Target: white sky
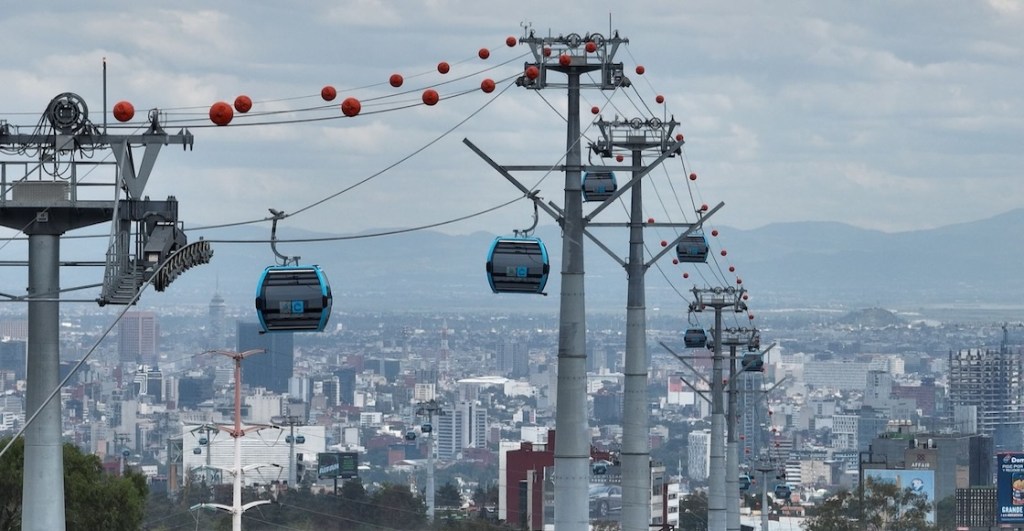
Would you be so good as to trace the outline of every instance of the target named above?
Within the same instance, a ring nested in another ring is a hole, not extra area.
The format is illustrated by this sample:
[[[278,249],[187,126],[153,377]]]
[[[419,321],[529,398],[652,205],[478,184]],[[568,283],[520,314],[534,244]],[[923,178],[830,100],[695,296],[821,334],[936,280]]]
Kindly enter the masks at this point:
[[[187,227],[264,218],[270,206],[290,213],[380,171],[441,137],[415,157],[348,193],[286,221],[290,226],[335,233],[422,225],[459,217],[516,198],[519,192],[462,145],[466,136],[502,164],[557,164],[565,148],[564,121],[547,104],[565,113],[565,90],[554,87],[539,93],[513,86],[499,96],[475,92],[447,101],[444,96],[478,87],[482,77],[505,78],[522,70],[526,46],[505,47],[506,36],[521,36],[526,21],[540,34],[608,32],[609,23],[631,42],[615,58],[624,63],[636,89],[613,93],[583,92],[583,128],[589,125],[591,104],[605,106],[606,96],[625,117],[637,116],[638,96],[652,112],[676,117],[686,138],[685,171],[676,158],[645,189],[651,217],[680,220],[678,201],[688,204],[686,172],[697,172],[696,202],[727,203],[716,223],[745,228],[783,221],[826,220],[891,231],[933,227],[981,218],[1022,206],[1024,143],[1024,1],[929,0],[888,2],[655,0],[566,2],[453,0],[401,1],[184,2],[29,2],[6,4],[0,27],[8,52],[0,68],[0,120],[32,126],[53,96],[72,91],[86,98],[94,123],[102,123],[102,57],[108,60],[108,104],[129,99],[141,119],[149,108],[200,107],[193,123],[210,124],[203,116],[211,103],[246,93],[256,102],[253,111],[290,110],[324,104],[316,95],[327,83],[338,88],[337,104],[348,95],[362,99],[364,112],[374,108],[370,99],[400,92],[385,84],[391,72],[403,73],[409,95],[382,101],[383,106],[418,101],[421,89],[435,86],[443,96],[439,105],[309,123],[250,127],[195,127],[195,151],[167,148],[146,191],[154,198],[176,195]],[[529,224],[530,206],[522,201],[502,210],[440,229],[451,233],[506,232]],[[541,183],[541,196],[561,202],[562,176],[553,174]],[[321,113],[284,112],[280,119],[328,116]],[[446,77],[435,72],[439,60],[454,65]],[[445,137],[443,133],[483,107],[477,115]],[[475,57],[481,46],[492,50],[487,62]],[[644,76],[631,75],[637,63],[647,68]],[[518,174],[531,185],[542,175]],[[656,93],[666,96],[665,106],[654,103]],[[483,75],[473,73],[511,61]],[[608,105],[605,119],[617,113]]]

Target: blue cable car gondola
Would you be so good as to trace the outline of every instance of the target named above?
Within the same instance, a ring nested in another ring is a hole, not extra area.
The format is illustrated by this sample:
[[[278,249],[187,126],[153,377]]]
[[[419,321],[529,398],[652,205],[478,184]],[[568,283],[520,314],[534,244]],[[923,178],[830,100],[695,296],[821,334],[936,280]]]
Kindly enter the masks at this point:
[[[208,438],[205,436],[201,436],[198,441],[200,445],[207,445],[208,443]]]
[[[748,491],[752,483],[751,477],[746,474],[741,474],[738,479],[739,481],[739,489],[742,491]]]
[[[617,189],[617,184],[615,176],[613,172],[585,172],[582,178],[582,192],[584,201],[592,202],[599,201],[604,201],[613,195]]]
[[[678,243],[676,247],[678,261],[682,263],[702,263],[706,262],[709,251],[709,247],[705,238],[703,235],[689,235],[681,239]]]
[[[417,437],[415,432],[410,430],[406,432],[405,436],[405,440],[410,441],[414,441]]]
[[[777,484],[774,490],[775,498],[784,501],[788,502],[792,494],[791,489],[788,485],[784,484]]]
[[[421,431],[426,434],[428,434],[432,432],[432,425],[429,423],[424,423],[421,427]]]
[[[296,444],[304,444],[305,442],[305,438],[303,435],[299,435],[295,437]]]
[[[325,274],[318,266],[270,266],[265,269],[259,281],[255,303],[261,329],[266,332],[285,331],[322,331],[326,325],[330,316],[332,304],[332,295],[330,286]]]
[[[742,371],[751,372],[765,372],[764,364],[762,356],[758,354],[751,353],[743,355],[741,362]]]
[[[704,330],[700,328],[689,328],[684,334],[684,344],[686,348],[704,348],[707,342],[707,336]]]
[[[535,237],[498,237],[493,242],[488,253],[486,268],[489,285],[494,293],[543,293],[548,277],[550,267],[546,248],[541,240]]]
[[[196,446],[193,450],[193,453],[196,455],[200,455],[202,452],[201,448],[197,447]]]

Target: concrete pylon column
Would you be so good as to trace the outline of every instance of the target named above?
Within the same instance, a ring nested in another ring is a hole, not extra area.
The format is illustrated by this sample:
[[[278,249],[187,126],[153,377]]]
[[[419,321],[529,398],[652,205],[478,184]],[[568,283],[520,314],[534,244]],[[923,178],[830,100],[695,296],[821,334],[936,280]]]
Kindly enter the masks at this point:
[[[22,492],[22,529],[26,531],[52,531],[65,529],[61,404],[59,396],[42,406],[60,382],[59,327],[59,260],[60,236],[53,234],[29,234],[27,382],[25,410],[27,419],[40,410],[34,422],[25,430],[24,478]],[[37,297],[45,300],[32,300]]]

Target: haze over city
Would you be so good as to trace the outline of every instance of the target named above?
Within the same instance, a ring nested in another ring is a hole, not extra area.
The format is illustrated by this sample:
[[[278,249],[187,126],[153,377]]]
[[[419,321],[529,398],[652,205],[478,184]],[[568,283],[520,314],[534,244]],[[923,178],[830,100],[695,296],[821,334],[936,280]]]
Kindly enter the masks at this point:
[[[172,529],[179,526],[322,529],[548,529],[839,530],[862,525],[934,531],[1024,524],[1024,360],[1021,179],[1022,85],[1022,0],[885,4],[640,1],[567,4],[360,0],[268,6],[233,1],[212,5],[190,1],[167,6],[71,3],[8,6],[0,28],[18,48],[0,71],[0,303],[0,437],[0,491],[14,493],[0,524],[45,531],[66,526]],[[83,495],[99,493],[114,509],[82,510]],[[616,199],[641,167],[651,173]],[[80,468],[93,475],[62,483],[62,476]],[[45,503],[67,499],[64,512]]]

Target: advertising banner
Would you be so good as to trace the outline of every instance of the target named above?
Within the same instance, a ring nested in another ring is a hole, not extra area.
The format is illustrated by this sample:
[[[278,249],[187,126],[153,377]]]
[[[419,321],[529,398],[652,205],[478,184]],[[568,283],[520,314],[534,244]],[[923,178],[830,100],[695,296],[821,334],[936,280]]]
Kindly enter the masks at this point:
[[[886,469],[864,469],[864,478],[870,478],[876,482],[882,482],[895,483],[899,489],[910,489],[917,494],[923,495],[933,507],[926,516],[926,520],[931,523],[935,523],[935,515],[934,504],[936,503],[934,474],[934,470],[908,470]]]
[[[1024,523],[1024,453],[1020,452],[997,453],[997,488],[998,522],[1002,524],[1019,524]]]
[[[329,479],[333,478],[348,479],[358,477],[358,454],[355,452],[327,452],[323,453],[318,453],[318,478],[323,479]]]

